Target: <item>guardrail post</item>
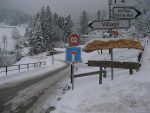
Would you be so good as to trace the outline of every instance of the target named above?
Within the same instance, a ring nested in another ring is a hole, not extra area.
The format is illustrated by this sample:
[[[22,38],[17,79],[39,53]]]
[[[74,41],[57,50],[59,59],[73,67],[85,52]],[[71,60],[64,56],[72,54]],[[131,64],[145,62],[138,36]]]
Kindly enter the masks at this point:
[[[20,74],[20,65],[18,65],[18,70]]]
[[[8,67],[6,65],[6,76],[8,73]]]
[[[41,67],[41,63],[43,62],[38,62],[40,63],[39,66],[40,67]]]
[[[36,68],[36,63],[34,63],[34,67]]]
[[[129,69],[130,75],[134,74],[133,73],[133,69]]]
[[[29,64],[27,64],[28,72],[29,70]]]

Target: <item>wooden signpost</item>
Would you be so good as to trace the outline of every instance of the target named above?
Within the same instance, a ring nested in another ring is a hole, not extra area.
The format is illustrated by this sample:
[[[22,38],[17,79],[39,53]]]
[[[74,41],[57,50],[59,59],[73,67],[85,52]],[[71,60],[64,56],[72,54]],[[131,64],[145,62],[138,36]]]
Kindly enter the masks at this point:
[[[133,19],[137,17],[141,14],[139,11],[132,7],[132,8],[127,6],[134,6],[135,3],[136,5],[136,1],[134,0],[109,0],[108,4],[109,8],[109,20],[106,20],[94,21],[90,23],[89,22],[89,27],[93,30],[104,29],[108,29],[110,31],[110,35],[112,30],[112,29],[125,28],[129,28],[130,26],[130,19]],[[113,61],[113,48],[111,48],[109,49],[111,57],[111,61]],[[111,67],[111,78],[113,81],[113,67]],[[119,4],[122,7],[118,7]],[[113,10],[112,12],[112,7],[114,7]],[[111,38],[111,35],[110,36]]]

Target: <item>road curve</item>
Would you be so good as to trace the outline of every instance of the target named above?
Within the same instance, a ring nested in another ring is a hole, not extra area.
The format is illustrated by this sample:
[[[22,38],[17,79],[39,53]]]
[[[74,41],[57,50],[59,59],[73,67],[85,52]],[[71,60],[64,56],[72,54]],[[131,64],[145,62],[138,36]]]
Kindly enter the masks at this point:
[[[0,89],[0,113],[4,113],[2,112],[7,109],[8,106],[4,106],[4,104],[13,98],[18,94],[18,92],[35,84],[47,78],[51,77],[55,75],[57,75],[57,73],[59,73],[65,69],[69,68],[69,64],[67,63],[64,64],[66,65],[56,70],[52,71],[48,73],[46,73],[39,77],[31,79],[15,85],[15,86],[10,87],[6,88]],[[22,111],[14,112],[10,112],[13,113],[24,113],[28,110],[27,108],[31,107],[34,103],[35,99],[34,101],[32,101],[26,105],[23,109],[22,107]]]

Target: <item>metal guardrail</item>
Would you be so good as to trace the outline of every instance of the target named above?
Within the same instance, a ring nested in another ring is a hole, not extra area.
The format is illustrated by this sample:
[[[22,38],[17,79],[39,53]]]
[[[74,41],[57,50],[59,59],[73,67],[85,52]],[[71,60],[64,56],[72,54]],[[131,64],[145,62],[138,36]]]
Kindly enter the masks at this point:
[[[8,72],[13,71],[19,70],[17,71],[20,72],[21,72],[22,69],[26,69],[30,70],[28,69],[35,67],[33,68],[38,68],[42,67],[43,64],[45,67],[46,63],[47,62],[37,62],[35,63],[21,64],[17,65],[5,66],[0,66],[0,73],[6,73],[7,76],[8,74]]]

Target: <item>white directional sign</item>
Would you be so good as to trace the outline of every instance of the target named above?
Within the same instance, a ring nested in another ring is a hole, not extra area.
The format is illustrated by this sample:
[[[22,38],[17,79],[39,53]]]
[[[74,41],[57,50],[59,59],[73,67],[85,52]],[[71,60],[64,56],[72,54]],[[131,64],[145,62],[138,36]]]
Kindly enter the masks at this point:
[[[125,5],[126,7],[126,5],[130,6],[134,6],[138,3],[137,2],[136,0],[110,0],[113,2],[110,4],[115,5]]]
[[[140,12],[134,8],[132,7],[114,7],[113,10],[113,18],[118,19],[133,19],[140,15],[142,13]]]
[[[90,23],[89,22],[89,27],[91,27],[93,29],[108,29],[123,28],[129,28],[130,26],[130,21],[128,20],[103,20],[101,21],[94,21]]]

